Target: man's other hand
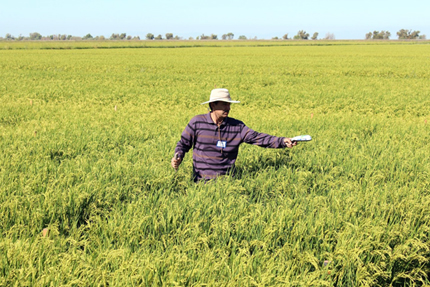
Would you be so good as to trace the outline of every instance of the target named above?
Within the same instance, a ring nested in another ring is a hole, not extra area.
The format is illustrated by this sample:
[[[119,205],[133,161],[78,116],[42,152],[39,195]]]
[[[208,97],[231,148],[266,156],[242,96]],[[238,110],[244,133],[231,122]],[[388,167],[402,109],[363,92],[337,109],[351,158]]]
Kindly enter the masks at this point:
[[[171,163],[172,167],[176,170],[177,170],[182,161],[182,158],[176,158],[176,155],[172,158]]]

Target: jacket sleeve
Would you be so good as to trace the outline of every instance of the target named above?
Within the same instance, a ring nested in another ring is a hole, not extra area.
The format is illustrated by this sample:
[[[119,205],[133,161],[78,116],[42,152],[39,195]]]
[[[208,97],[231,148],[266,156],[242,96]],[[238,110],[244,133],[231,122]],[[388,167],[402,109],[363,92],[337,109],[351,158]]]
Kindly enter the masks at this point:
[[[263,133],[259,133],[249,128],[245,125],[244,125],[243,129],[242,127],[241,135],[243,142],[250,144],[256,145],[261,147],[270,148],[285,148],[286,146],[285,142],[284,141],[284,137],[278,137],[270,135]]]
[[[191,120],[185,128],[181,135],[181,138],[177,145],[175,149],[175,153],[178,153],[180,158],[183,158],[185,154],[186,153],[194,146],[195,142],[195,130],[193,120]]]

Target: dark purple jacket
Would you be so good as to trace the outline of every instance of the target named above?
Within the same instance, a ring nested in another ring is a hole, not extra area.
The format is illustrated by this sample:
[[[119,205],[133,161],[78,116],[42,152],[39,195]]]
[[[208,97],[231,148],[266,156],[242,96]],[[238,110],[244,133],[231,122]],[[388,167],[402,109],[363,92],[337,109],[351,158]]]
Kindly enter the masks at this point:
[[[234,168],[239,149],[239,145],[243,142],[269,148],[282,148],[286,147],[283,137],[277,137],[262,133],[259,133],[249,128],[241,121],[227,117],[223,122],[219,128],[213,121],[209,113],[198,115],[192,118],[182,133],[181,138],[175,149],[175,153],[178,153],[181,158],[193,147],[193,164],[194,178],[196,181],[202,179],[208,180],[215,178],[220,175],[225,175]]]

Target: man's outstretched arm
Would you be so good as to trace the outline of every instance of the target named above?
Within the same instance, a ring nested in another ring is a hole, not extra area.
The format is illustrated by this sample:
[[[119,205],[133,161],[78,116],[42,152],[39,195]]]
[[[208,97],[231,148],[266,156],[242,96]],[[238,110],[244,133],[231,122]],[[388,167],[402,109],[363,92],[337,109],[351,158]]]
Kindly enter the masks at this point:
[[[287,147],[290,148],[298,144],[296,142],[291,141],[291,138],[283,137],[278,137],[270,135],[263,133],[259,133],[251,129],[246,126],[242,130],[242,138],[245,143],[257,145],[261,147],[270,148],[283,148]]]

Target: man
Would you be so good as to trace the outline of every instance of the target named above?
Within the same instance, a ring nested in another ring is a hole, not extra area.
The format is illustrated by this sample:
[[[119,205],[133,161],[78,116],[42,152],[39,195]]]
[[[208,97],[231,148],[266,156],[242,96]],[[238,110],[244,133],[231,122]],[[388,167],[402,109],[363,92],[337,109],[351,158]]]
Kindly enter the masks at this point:
[[[244,142],[268,148],[282,148],[295,146],[298,142],[292,142],[290,138],[277,137],[262,133],[259,133],[249,128],[242,122],[233,118],[228,117],[231,103],[239,103],[239,101],[232,101],[228,89],[215,89],[211,91],[210,100],[201,104],[209,104],[211,111],[207,114],[198,115],[192,118],[182,133],[181,138],[175,149],[175,156],[171,159],[171,164],[173,168],[177,169],[186,153],[193,147],[193,175],[194,181],[203,180],[208,180],[233,172],[240,144]]]

